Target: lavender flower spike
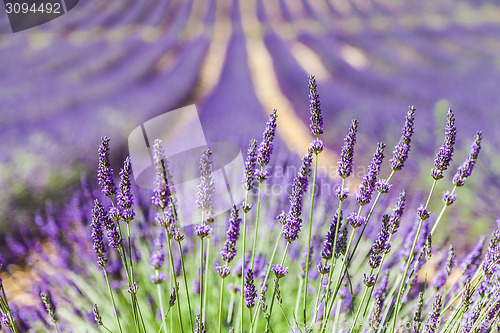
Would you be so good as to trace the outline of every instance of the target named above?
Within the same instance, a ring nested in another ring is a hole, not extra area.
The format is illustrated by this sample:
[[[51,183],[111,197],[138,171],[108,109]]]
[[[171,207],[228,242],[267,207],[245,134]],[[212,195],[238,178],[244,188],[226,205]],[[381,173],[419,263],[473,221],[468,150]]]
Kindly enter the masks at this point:
[[[130,180],[131,170],[131,162],[130,157],[127,157],[124,163],[124,165],[120,172],[120,180],[118,198],[118,205],[120,212],[120,214],[124,221],[128,223],[133,220],[135,214],[132,208],[133,204],[133,197],[131,193],[131,184]]]
[[[369,204],[373,192],[375,188],[377,177],[380,172],[381,166],[384,156],[383,152],[386,146],[384,143],[378,143],[376,151],[373,156],[373,158],[368,168],[366,175],[364,175],[357,194],[356,197],[357,202],[362,206]]]
[[[374,294],[375,301],[373,307],[372,312],[368,320],[371,324],[373,330],[376,331],[380,324],[382,312],[387,294],[388,274],[385,274],[377,288]]]
[[[98,327],[99,326],[103,326],[102,318],[100,314],[100,313],[99,309],[96,303],[95,305],[94,303],[93,308],[94,319]]]
[[[237,248],[236,244],[238,239],[240,230],[241,218],[239,218],[238,211],[237,207],[234,204],[230,214],[229,225],[226,234],[226,240],[223,248],[220,252],[223,258],[226,263],[230,263],[235,257],[237,252]]]
[[[104,242],[104,238],[103,225],[101,215],[104,209],[100,203],[96,198],[94,202],[94,207],[92,210],[92,221],[91,225],[92,231],[91,235],[93,242],[93,249],[96,254],[98,258],[97,263],[103,268],[106,264],[107,260],[105,254],[107,250]]]
[[[158,284],[164,281],[165,277],[163,273],[159,271],[159,275],[155,273],[160,270],[164,263],[165,258],[165,254],[163,245],[165,241],[165,233],[160,231],[157,235],[156,239],[155,239],[153,251],[151,255],[150,261],[150,265],[155,271],[151,276],[151,280],[153,284]]]
[[[323,120],[321,110],[321,106],[315,78],[312,74],[309,77],[309,108],[311,116],[310,118],[311,122],[310,128],[313,135],[319,138],[320,135],[323,134]]]
[[[443,179],[443,172],[447,169],[449,165],[452,160],[454,149],[454,145],[456,141],[456,133],[455,120],[453,112],[450,108],[447,114],[447,121],[445,129],[445,137],[443,142],[436,156],[434,163],[434,168],[431,172],[431,176],[436,180]]]
[[[257,293],[254,281],[253,273],[253,269],[248,269],[246,275],[245,281],[244,288],[245,305],[250,309],[254,307],[255,305],[255,300],[257,296]]]
[[[466,180],[471,174],[478,157],[481,149],[482,133],[481,131],[477,131],[475,139],[471,147],[471,152],[466,158],[465,162],[459,167],[453,179],[453,184],[459,187],[464,185]]]
[[[213,214],[214,201],[213,197],[215,192],[215,186],[214,181],[212,175],[212,166],[211,157],[212,153],[210,149],[206,149],[200,159],[200,171],[201,175],[200,180],[198,187],[198,194],[196,203],[197,203],[199,209],[200,209],[206,214],[205,218],[210,218]]]
[[[164,155],[163,145],[162,141],[157,139],[154,143],[153,148],[153,159],[155,166],[156,173],[155,174],[154,187],[153,192],[152,203],[162,209],[166,208],[172,193],[169,184],[169,178],[168,163]]]
[[[438,326],[439,328],[440,319],[442,304],[442,296],[439,294],[437,294],[434,299],[434,301],[432,305],[431,311],[429,312],[428,319],[425,324],[425,327],[424,332],[427,333],[432,333],[437,332]]]
[[[486,275],[491,275],[496,272],[498,264],[500,260],[500,229],[495,229],[491,238],[489,244],[485,257],[482,264],[482,268]]]
[[[263,134],[263,139],[258,148],[257,160],[260,165],[263,166],[267,165],[269,163],[271,155],[273,151],[273,142],[276,132],[277,110],[273,109],[271,113],[265,130]]]
[[[274,263],[272,266],[272,270],[275,274],[276,278],[280,279],[281,278],[282,278],[288,273],[287,268],[280,264],[275,265]]]
[[[391,215],[391,231],[390,229],[391,234],[395,234],[399,228],[402,216],[403,215],[406,201],[406,192],[402,191],[399,196],[396,204]]]
[[[257,154],[257,142],[255,139],[251,139],[249,145],[245,162],[245,173],[242,182],[243,188],[248,191],[252,190],[254,185],[255,179],[255,170]]]
[[[396,146],[393,153],[393,157],[390,161],[390,165],[393,171],[397,171],[402,169],[408,157],[409,152],[411,147],[411,138],[414,132],[415,107],[411,106],[407,114],[405,124],[402,130],[402,134],[400,140]]]
[[[354,147],[356,141],[356,137],[358,126],[358,120],[354,119],[351,124],[348,135],[344,139],[344,143],[338,164],[338,171],[340,176],[344,179],[350,176],[352,172],[353,167]]]
[[[117,190],[114,182],[113,175],[113,170],[111,167],[109,157],[109,144],[110,138],[108,137],[101,138],[101,143],[98,150],[99,154],[99,164],[97,174],[100,186],[103,194],[111,198],[115,196]]]
[[[58,321],[55,311],[56,311],[56,309],[55,305],[52,300],[50,293],[39,292],[41,293],[39,294],[46,311],[51,318],[51,319],[53,323],[57,323]]]

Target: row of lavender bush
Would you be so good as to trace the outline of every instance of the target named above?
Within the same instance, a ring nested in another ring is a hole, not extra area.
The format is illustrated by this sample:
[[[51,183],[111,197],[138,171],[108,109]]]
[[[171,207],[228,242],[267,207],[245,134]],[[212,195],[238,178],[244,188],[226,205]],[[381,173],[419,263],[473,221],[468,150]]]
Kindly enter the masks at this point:
[[[448,111],[443,143],[439,148],[431,171],[432,187],[420,205],[412,205],[405,191],[392,195],[393,180],[402,170],[409,155],[414,128],[415,108],[410,106],[400,138],[389,161],[390,171],[386,177],[381,176],[386,144],[379,143],[355,194],[349,194],[348,178],[352,176],[358,121],[352,121],[340,152],[337,170],[341,180],[333,195],[326,195],[316,188],[326,178],[317,171],[322,150],[323,119],[314,76],[309,78],[312,141],[293,179],[273,179],[273,168],[292,163],[289,156],[271,162],[277,125],[277,110],[271,113],[261,142],[250,140],[242,184],[246,194],[244,202],[230,210],[225,228],[213,211],[216,186],[212,177],[211,151],[206,150],[200,160],[200,181],[196,203],[193,197],[193,216],[183,217],[201,223],[183,228],[177,212],[176,191],[160,140],[155,141],[153,151],[156,173],[153,196],[148,200],[132,193],[139,190],[132,185],[130,157],[125,160],[117,185],[109,159],[109,138],[103,138],[99,150],[98,176],[101,194],[84,187],[81,194],[71,199],[66,210],[58,218],[68,221],[58,226],[53,215],[36,222],[44,239],[32,241],[28,249],[12,241],[10,248],[23,254],[39,286],[35,289],[41,300],[40,304],[9,304],[1,283],[2,328],[17,332],[52,330],[72,332],[92,331],[127,332],[389,332],[462,332],[497,331],[500,306],[498,265],[500,242],[498,228],[492,233],[488,247],[484,236],[458,266],[452,245],[431,245],[432,236],[439,225],[446,223],[446,211],[457,199],[457,193],[471,174],[480,152],[482,133],[477,132],[468,155],[453,176],[449,190],[443,193],[441,207],[433,202],[437,183],[442,180],[452,160],[456,138],[455,118],[452,110]],[[291,183],[291,191],[273,196],[263,190],[272,182]]]

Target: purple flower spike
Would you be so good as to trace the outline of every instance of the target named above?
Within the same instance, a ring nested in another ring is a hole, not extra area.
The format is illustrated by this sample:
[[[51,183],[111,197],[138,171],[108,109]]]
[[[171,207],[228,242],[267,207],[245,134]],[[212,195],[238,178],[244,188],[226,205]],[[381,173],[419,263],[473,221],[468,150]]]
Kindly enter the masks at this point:
[[[436,156],[434,164],[435,168],[431,172],[431,176],[436,180],[443,179],[443,172],[448,168],[453,156],[454,149],[454,145],[456,141],[456,133],[455,120],[453,112],[450,108],[447,114],[447,121],[445,129],[445,137],[443,142]]]
[[[446,191],[442,193],[444,194],[443,195],[442,199],[444,203],[448,206],[452,205],[456,200],[457,195],[455,193],[451,194],[450,191]]]
[[[344,143],[338,164],[338,171],[340,176],[344,179],[350,176],[352,172],[353,166],[354,150],[354,146],[356,142],[356,137],[358,126],[358,120],[354,119],[351,124],[348,135],[344,139]]]
[[[310,128],[313,135],[319,138],[320,135],[323,134],[323,121],[320,102],[319,95],[317,91],[317,86],[315,78],[312,74],[309,77],[309,108],[311,116],[310,118],[311,122]]]
[[[222,266],[217,262],[215,266],[215,269],[221,278],[226,278],[231,272],[231,267],[230,267],[226,265]]]
[[[107,250],[104,241],[104,234],[103,229],[102,214],[105,212],[103,207],[96,198],[94,202],[94,207],[92,210],[92,221],[91,225],[92,231],[91,235],[93,242],[93,250],[97,255],[98,259],[97,263],[103,268],[106,264],[107,260],[105,256]]]
[[[40,292],[39,296],[40,296],[41,299],[47,313],[51,318],[52,322],[57,323],[58,321],[56,314],[56,308],[54,302],[52,301],[51,294],[49,293]]]
[[[211,230],[210,226],[206,223],[202,223],[195,226],[195,232],[198,237],[202,239],[210,235],[211,234]]]
[[[151,268],[158,270],[163,266],[165,258],[165,254],[163,245],[165,242],[165,234],[163,231],[159,231],[156,238],[155,237],[154,247],[153,251],[151,255],[150,264]]]
[[[475,139],[471,147],[471,152],[466,158],[465,162],[459,167],[453,179],[453,184],[459,187],[464,185],[466,180],[471,174],[475,164],[476,163],[481,149],[482,133],[481,131],[477,131]]]
[[[260,165],[263,166],[267,165],[269,163],[271,155],[273,151],[273,142],[276,132],[277,110],[273,109],[271,113],[265,130],[263,134],[263,139],[258,148],[257,160]]]
[[[402,130],[402,134],[400,140],[396,146],[393,152],[393,156],[390,162],[391,168],[395,171],[401,170],[403,168],[408,156],[411,146],[411,138],[414,132],[415,107],[411,106],[407,114],[405,124]]]
[[[210,218],[213,214],[214,199],[213,198],[215,191],[215,186],[214,181],[212,175],[212,164],[211,157],[212,153],[210,149],[206,149],[208,150],[204,150],[202,157],[200,159],[200,171],[201,175],[200,180],[198,187],[198,194],[196,203],[197,203],[199,209],[201,209],[205,214],[205,218]]]
[[[255,300],[257,296],[257,293],[254,281],[254,278],[252,269],[248,269],[246,273],[246,276],[244,285],[244,289],[245,305],[250,309],[254,307],[255,305]]]
[[[118,205],[120,212],[121,216],[124,221],[128,223],[133,220],[135,214],[132,208],[133,204],[133,197],[131,193],[131,185],[130,181],[131,169],[131,162],[130,157],[127,157],[124,163],[124,165],[120,172],[120,179],[118,198]]]
[[[480,259],[483,251],[486,240],[486,236],[482,236],[478,242],[461,264],[460,269],[461,273],[466,277],[472,277],[476,269],[480,263]]]
[[[349,194],[349,190],[346,188],[341,188],[343,187],[339,185],[336,189],[335,191],[335,195],[339,201],[343,201],[346,200]]]
[[[248,191],[252,190],[254,185],[255,179],[255,170],[257,155],[257,142],[255,139],[251,139],[249,145],[245,162],[245,173],[242,182],[244,189]]]
[[[335,234],[338,229],[339,234],[342,226],[343,215],[342,217],[342,210],[340,213],[340,218],[336,213],[333,218],[330,224],[329,230],[326,235],[323,243],[322,258],[328,260],[332,258],[335,239]],[[337,235],[337,241],[340,239],[340,235]],[[339,221],[339,224],[337,228],[337,221]]]
[[[169,182],[169,178],[171,178],[168,168],[168,162],[164,156],[163,143],[162,141],[157,139],[154,143],[153,148],[153,159],[155,166],[155,175],[153,195],[152,199],[152,203],[157,206],[161,209],[165,209],[169,202],[170,198],[172,194],[171,189]]]
[[[201,319],[200,320],[200,315],[197,315],[196,320],[196,324],[195,333],[206,333],[205,327]]]
[[[372,311],[370,316],[368,320],[371,324],[373,330],[376,331],[379,327],[382,313],[387,294],[388,278],[388,274],[385,274],[380,283],[377,287],[374,293],[374,299],[375,299]]]
[[[239,236],[240,229],[241,219],[238,214],[238,210],[236,206],[233,206],[230,214],[229,225],[226,234],[226,240],[223,248],[220,252],[223,258],[226,263],[230,263],[235,257],[237,252],[237,248],[236,244]]]
[[[323,151],[324,149],[324,143],[322,140],[318,139],[317,139],[313,141],[310,146],[314,153],[317,155]]]
[[[376,185],[376,180],[379,173],[384,156],[383,152],[386,146],[384,143],[378,143],[377,146],[376,152],[374,153],[372,161],[368,167],[366,175],[364,175],[361,183],[359,187],[359,191],[356,196],[357,202],[362,206],[367,205],[371,201],[371,197]]]
[[[98,150],[99,154],[99,164],[97,174],[100,186],[104,195],[113,198],[116,194],[116,188],[113,177],[113,170],[111,167],[109,157],[109,144],[110,138],[108,137],[101,138],[101,143]]]
[[[297,218],[293,216],[289,215],[287,215],[287,220],[283,228],[283,230],[282,234],[286,241],[290,243],[291,243],[297,239],[299,234],[301,230],[302,220],[301,218]]]
[[[425,208],[423,204],[421,204],[417,210],[417,217],[418,215],[419,219],[424,220],[428,219],[430,216],[430,215],[429,211]]]
[[[428,319],[425,324],[425,332],[428,333],[432,333],[437,332],[439,326],[442,304],[442,297],[439,293],[434,297],[434,301],[432,305],[431,311],[429,312]]]
[[[287,268],[280,264],[275,265],[274,263],[272,266],[272,270],[275,274],[276,278],[280,279],[281,278],[282,278],[288,273]]]
[[[405,205],[406,201],[406,192],[402,191],[399,196],[396,204],[391,215],[391,233],[394,234],[396,233],[400,225],[401,219],[404,212]]]
[[[358,228],[362,226],[366,223],[366,217],[364,216],[358,216],[357,213],[353,212],[346,218],[353,228]]]
[[[498,264],[500,260],[500,229],[495,229],[492,236],[484,259],[482,264],[482,268],[486,275],[491,275],[496,272]]]
[[[365,285],[369,288],[373,286],[375,283],[375,275],[373,275],[367,276],[365,272],[363,281]]]
[[[99,326],[103,326],[102,318],[100,314],[100,313],[99,309],[96,303],[95,305],[94,303],[93,308],[94,319],[98,327]]]

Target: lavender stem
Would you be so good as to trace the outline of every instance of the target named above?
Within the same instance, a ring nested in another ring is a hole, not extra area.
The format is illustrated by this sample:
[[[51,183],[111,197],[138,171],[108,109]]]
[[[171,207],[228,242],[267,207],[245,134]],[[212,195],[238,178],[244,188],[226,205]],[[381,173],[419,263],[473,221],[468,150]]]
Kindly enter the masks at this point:
[[[243,289],[244,291],[245,273],[245,266],[246,244],[246,239],[247,221],[247,217],[248,213],[245,209],[244,211],[243,222],[243,232],[242,234],[243,238],[242,243],[243,241],[242,248],[242,270],[241,283],[240,312],[240,317],[241,321],[240,326],[240,331],[243,333],[243,327],[244,317],[243,312],[244,296]],[[246,206],[248,204],[249,190],[245,190],[245,200],[244,205]]]
[[[119,317],[116,306],[113,294],[109,280],[107,273],[105,268],[103,266],[103,270],[108,287],[110,295],[112,301],[113,307],[117,321],[120,331],[121,332],[123,332],[122,329],[120,322]]]
[[[251,268],[253,271],[254,265],[254,260],[256,252],[257,239],[258,235],[258,231],[260,215],[261,199],[262,189],[262,185],[263,181],[259,180],[258,198],[257,205],[256,221],[255,225],[254,236],[253,246],[251,260]],[[264,168],[261,164],[261,175],[264,171]]]

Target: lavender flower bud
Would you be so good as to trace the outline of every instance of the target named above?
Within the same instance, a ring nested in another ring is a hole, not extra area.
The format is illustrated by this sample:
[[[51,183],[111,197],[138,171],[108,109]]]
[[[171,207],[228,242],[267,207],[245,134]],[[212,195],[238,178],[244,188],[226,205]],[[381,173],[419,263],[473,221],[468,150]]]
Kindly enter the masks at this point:
[[[386,179],[380,179],[376,182],[375,187],[379,193],[388,193],[392,187],[392,184],[389,184],[388,180]]]
[[[177,296],[176,296],[178,288],[178,282],[175,288],[174,286],[170,295],[169,302],[169,307],[173,307],[175,304],[175,303]]]
[[[241,208],[244,213],[248,213],[251,209],[253,206],[253,204],[249,203],[245,204],[242,204],[242,208]]]
[[[395,147],[393,153],[393,157],[390,161],[391,168],[395,171],[401,170],[403,168],[408,156],[411,146],[411,138],[413,134],[414,130],[414,119],[416,110],[414,106],[411,106],[407,114],[405,124],[402,130],[402,134],[399,143]]]
[[[122,238],[116,222],[110,220],[110,223],[108,223],[107,228],[107,232],[108,242],[109,246],[115,248],[115,249],[119,249],[121,248],[123,244],[122,242]]]
[[[477,161],[481,148],[482,132],[478,131],[476,135],[475,139],[471,147],[471,152],[466,158],[465,162],[459,167],[453,179],[453,184],[459,187],[464,185],[466,180],[471,174],[475,164]]]
[[[432,256],[432,236],[429,234],[426,239],[426,242],[424,246],[424,250],[426,257],[427,260],[430,260]]]
[[[273,279],[275,291],[275,296],[276,300],[279,305],[282,305],[282,301],[280,289],[279,284],[279,280],[275,278],[276,279]]]
[[[331,268],[331,266],[330,264],[326,265],[322,265],[324,264],[320,262],[317,266],[319,273],[323,275],[326,274],[328,274]]]
[[[420,206],[417,210],[417,215],[419,219],[424,220],[428,219],[430,217],[430,213],[428,211],[424,206],[425,205],[420,205]]]
[[[200,160],[200,171],[201,175],[200,180],[198,187],[198,194],[196,202],[198,206],[205,214],[207,218],[212,217],[213,213],[214,200],[213,198],[215,191],[215,186],[214,181],[212,175],[212,166],[211,157],[212,153],[210,149],[205,149]]]
[[[376,151],[373,156],[373,159],[368,167],[366,175],[364,175],[360,185],[359,190],[356,196],[357,202],[362,206],[367,205],[371,201],[371,197],[374,190],[377,177],[380,171],[381,165],[384,157],[383,152],[386,146],[384,143],[378,143]]]
[[[322,140],[318,139],[317,139],[313,141],[310,146],[313,152],[317,155],[323,151],[324,149],[324,143]]]
[[[163,266],[165,258],[165,254],[163,245],[165,242],[165,234],[161,231],[156,234],[157,235],[155,239],[153,251],[151,255],[150,261],[150,265],[152,269],[159,270]]]
[[[179,228],[174,228],[173,233],[173,238],[179,243],[181,243],[185,238],[185,236],[180,232]]]
[[[95,304],[94,303],[93,308],[94,319],[98,327],[99,326],[103,326],[102,317],[101,318],[100,313],[97,304]]]
[[[444,193],[443,191],[443,196],[442,199],[444,204],[445,202],[446,206],[448,206],[452,205],[456,200],[456,195],[455,193],[451,194],[450,191],[446,191]]]
[[[288,243],[291,243],[297,239],[300,231],[301,231],[302,220],[301,218],[297,218],[293,216],[287,215],[287,220],[285,225],[284,225],[282,234],[285,239]]]
[[[388,214],[384,214],[382,217],[382,227],[376,239],[373,244],[372,248],[371,249],[371,253],[375,255],[381,255],[379,254],[387,253],[390,249],[389,239],[390,235],[389,229],[390,227],[390,218]]]
[[[269,173],[265,170],[256,170],[255,173],[255,178],[261,183],[262,183],[269,178]]]
[[[255,179],[255,170],[257,154],[256,149],[257,151],[257,142],[255,139],[251,139],[249,145],[245,162],[245,172],[242,183],[244,189],[248,191],[252,190],[254,185]]]
[[[391,215],[390,222],[392,227],[390,233],[395,234],[399,228],[401,219],[404,212],[405,205],[406,199],[406,195],[405,191],[402,191],[399,196],[396,204]]]
[[[130,157],[127,157],[124,163],[124,167],[120,170],[120,180],[118,198],[118,203],[117,205],[120,211],[120,215],[127,224],[134,219],[135,214],[132,208],[133,204],[133,197],[131,193],[131,185],[130,181],[131,169],[131,164]]]
[[[236,255],[237,251],[237,247],[236,245],[239,235],[241,220],[238,214],[238,210],[235,205],[234,205],[231,211],[228,228],[226,234],[226,240],[223,248],[220,252],[225,262],[229,263],[233,260]]]
[[[341,188],[343,187],[339,185],[336,189],[335,194],[335,195],[339,201],[343,201],[347,199],[349,192],[347,188]]]
[[[254,282],[253,270],[251,269],[247,269],[244,287],[244,289],[245,305],[250,309],[254,307],[257,294],[256,288]]]
[[[55,305],[52,300],[50,293],[39,292],[41,293],[39,294],[46,311],[51,318],[51,319],[53,323],[57,323],[58,321],[55,311],[56,311],[56,309]]]
[[[281,213],[280,213],[276,216],[275,220],[279,222],[280,224],[285,225],[287,220],[287,213],[286,215],[285,211],[281,211]]]
[[[113,177],[113,170],[111,167],[109,157],[109,145],[110,137],[102,137],[98,152],[99,152],[99,164],[97,174],[100,186],[103,194],[111,198],[116,195],[116,188]]]
[[[310,126],[311,132],[314,136],[319,137],[323,132],[323,121],[320,101],[315,78],[312,74],[309,77],[309,108],[311,116],[310,118],[311,122]]]
[[[201,239],[202,239],[210,235],[211,234],[211,230],[210,226],[206,223],[202,223],[195,226],[195,232],[197,236]]]
[[[436,180],[443,179],[443,173],[448,167],[452,159],[453,154],[454,150],[454,146],[456,139],[456,133],[455,120],[453,112],[450,108],[447,114],[447,121],[445,129],[445,137],[443,142],[438,152],[434,163],[435,169],[432,169],[431,176]]]
[[[335,239],[335,234],[337,230],[340,231],[342,226],[342,221],[343,217],[342,215],[342,211],[340,211],[340,217],[338,216],[338,212],[335,214],[330,225],[329,231],[328,231],[326,235],[323,243],[322,258],[328,260],[332,258]],[[337,237],[337,242],[340,237],[338,235]],[[338,228],[337,225],[337,220],[339,223]]]
[[[165,276],[163,272],[159,271],[154,271],[156,272],[152,273],[150,279],[152,283],[156,285],[162,283],[164,280],[165,282]]]
[[[413,323],[411,333],[419,333],[421,328],[422,316],[421,316],[423,308],[424,298],[424,293],[420,291],[419,295],[419,299],[417,304],[417,308],[414,315],[413,319]]]
[[[134,295],[137,294],[138,289],[138,285],[134,282],[131,286],[129,283],[128,287],[127,292]]]
[[[499,229],[495,229],[491,239],[484,259],[482,265],[482,269],[486,275],[491,275],[496,272],[498,263],[500,259],[500,233]]]
[[[287,268],[280,264],[275,265],[274,263],[272,266],[272,270],[275,274],[276,278],[280,279],[281,278],[282,278],[288,273]]]
[[[364,277],[363,281],[364,283],[368,288],[372,287],[375,283],[375,275],[372,275],[368,276],[365,274],[364,273]]]
[[[353,228],[358,228],[362,226],[366,223],[366,217],[364,216],[358,216],[357,213],[353,212],[352,212],[347,219]]]
[[[161,209],[165,209],[167,205],[172,194],[171,189],[169,182],[168,162],[164,156],[163,143],[162,141],[157,139],[154,143],[153,148],[153,159],[155,166],[155,176],[153,194],[152,199],[152,203],[157,206]]]
[[[335,253],[335,257],[338,258],[342,255],[345,255],[347,250],[347,243],[348,231],[346,225],[342,230],[342,232],[340,236],[337,240],[337,244]]]
[[[436,332],[438,328],[440,323],[440,319],[442,304],[442,297],[440,294],[436,294],[434,298],[434,300],[433,304],[428,316],[428,320],[426,321],[425,326],[424,332],[427,333],[432,333]]]
[[[223,278],[228,277],[231,272],[231,267],[230,267],[226,265],[222,266],[217,262],[215,265],[215,269],[222,279]]]
[[[467,279],[464,286],[464,291],[462,295],[462,304],[464,311],[464,313],[468,313],[469,308],[472,302],[471,301],[473,292],[470,279]]]
[[[273,151],[273,142],[276,132],[277,109],[273,109],[271,113],[265,130],[263,134],[263,139],[258,148],[257,161],[261,166],[265,166],[269,163],[271,155]]]
[[[197,315],[196,318],[196,324],[195,333],[206,333],[205,327],[203,323],[200,318],[200,315]]]
[[[354,147],[356,141],[356,137],[358,126],[358,122],[355,118],[351,124],[348,135],[344,139],[344,143],[338,164],[338,171],[340,176],[344,179],[350,176],[352,172],[353,167]]]
[[[93,249],[96,254],[98,258],[97,263],[103,268],[106,264],[107,260],[105,256],[106,251],[107,251],[106,247],[104,243],[104,237],[102,219],[101,217],[103,213],[105,213],[104,209],[100,203],[96,198],[94,202],[94,207],[92,210],[92,221],[91,225],[92,231],[91,235],[93,242]]]
[[[387,289],[388,277],[386,273],[382,279],[380,283],[374,293],[374,299],[375,299],[372,311],[370,316],[368,320],[371,324],[372,329],[375,331],[377,330],[380,324],[382,312],[387,294]]]

